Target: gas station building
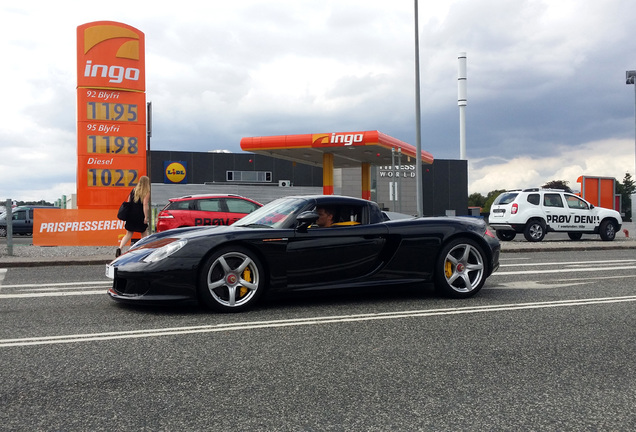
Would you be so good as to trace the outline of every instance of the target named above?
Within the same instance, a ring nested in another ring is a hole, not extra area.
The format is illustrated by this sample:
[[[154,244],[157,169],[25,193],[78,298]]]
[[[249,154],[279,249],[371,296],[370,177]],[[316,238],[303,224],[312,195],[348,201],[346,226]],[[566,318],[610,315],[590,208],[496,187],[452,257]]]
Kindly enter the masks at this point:
[[[333,194],[360,197],[377,202],[383,209],[414,215],[417,211],[415,166],[417,162],[415,147],[378,131],[329,133],[242,138],[241,147],[246,153],[212,152],[150,151],[150,176],[152,184],[152,205],[160,208],[171,198],[194,194],[232,193],[252,198],[264,204],[282,196],[314,194]],[[425,216],[468,215],[467,160],[435,160],[429,152],[422,151],[419,158],[422,164],[423,212]]]

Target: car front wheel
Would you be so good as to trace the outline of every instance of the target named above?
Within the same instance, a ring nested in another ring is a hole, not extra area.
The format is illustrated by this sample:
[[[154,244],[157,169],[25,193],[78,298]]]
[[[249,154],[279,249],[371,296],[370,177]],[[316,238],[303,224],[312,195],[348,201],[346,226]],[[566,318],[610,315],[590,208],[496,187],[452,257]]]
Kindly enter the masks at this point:
[[[254,253],[242,247],[229,247],[216,252],[207,260],[203,268],[198,289],[200,298],[205,305],[215,310],[225,312],[237,312],[245,309],[253,305],[263,292],[265,280],[263,267]]]
[[[482,287],[485,282],[487,269],[486,260],[486,256],[481,247],[474,240],[460,238],[452,241],[443,247],[437,261],[435,276],[436,288],[443,294],[455,298],[467,298],[477,293]]]
[[[526,225],[524,231],[524,236],[528,242],[537,242],[542,241],[545,236],[545,232],[546,228],[542,221],[536,220],[530,220]]]
[[[502,241],[509,241],[513,240],[516,236],[516,232],[514,231],[505,231],[497,230],[496,233],[497,238]]]
[[[604,220],[601,224],[599,229],[599,233],[602,240],[607,241],[613,241],[616,235],[617,228],[613,222],[608,220]]]

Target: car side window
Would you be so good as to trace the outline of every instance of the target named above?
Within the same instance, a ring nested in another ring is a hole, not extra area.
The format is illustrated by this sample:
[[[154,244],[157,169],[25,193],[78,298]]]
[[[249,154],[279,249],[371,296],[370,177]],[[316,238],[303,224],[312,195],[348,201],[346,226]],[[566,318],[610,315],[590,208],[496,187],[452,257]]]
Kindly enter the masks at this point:
[[[576,209],[585,209],[585,210],[589,209],[589,207],[587,203],[583,200],[575,196],[569,195],[566,196],[566,201],[569,208]]]
[[[226,204],[229,212],[234,213],[250,213],[254,211],[259,208],[257,205],[249,201],[238,199],[226,199]]]
[[[26,220],[27,216],[26,211],[18,211],[14,213],[13,214],[12,219],[15,220]]]
[[[203,199],[201,200],[197,200],[197,204],[198,210],[204,211],[217,212],[221,212],[225,211],[222,206],[221,199]]]
[[[539,205],[540,203],[540,195],[538,194],[529,194],[527,197],[527,202],[534,205]]]
[[[170,203],[170,204],[167,209],[168,210],[189,210],[190,208],[191,201],[177,201]]]
[[[563,207],[563,201],[560,194],[552,194],[546,193],[544,196],[544,201],[543,205],[547,207]]]
[[[342,206],[337,208],[337,212],[335,216],[333,226],[349,226],[358,225],[362,223],[362,208],[358,207],[348,206]]]

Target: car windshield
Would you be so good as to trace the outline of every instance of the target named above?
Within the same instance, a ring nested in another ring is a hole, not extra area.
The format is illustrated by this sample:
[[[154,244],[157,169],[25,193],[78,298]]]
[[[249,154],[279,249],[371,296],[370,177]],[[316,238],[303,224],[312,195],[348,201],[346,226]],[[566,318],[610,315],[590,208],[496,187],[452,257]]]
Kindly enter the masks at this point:
[[[307,200],[300,198],[282,198],[269,203],[244,217],[234,224],[235,226],[252,227],[261,227],[284,228],[291,227],[295,221],[296,217],[307,205]]]

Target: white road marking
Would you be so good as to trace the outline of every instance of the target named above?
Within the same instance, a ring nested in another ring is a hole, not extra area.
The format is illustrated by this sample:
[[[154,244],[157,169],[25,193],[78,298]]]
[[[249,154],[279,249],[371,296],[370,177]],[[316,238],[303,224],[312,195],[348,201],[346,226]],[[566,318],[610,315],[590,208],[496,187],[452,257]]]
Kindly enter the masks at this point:
[[[450,308],[431,310],[399,311],[395,312],[336,316],[328,316],[281,320],[226,324],[153,329],[112,332],[37,337],[0,340],[0,347],[14,347],[111,340],[155,337],[177,335],[251,330],[256,329],[286,327],[306,325],[320,325],[337,323],[425,317],[491,312],[522,310],[561,307],[583,306],[601,304],[632,302],[636,301],[636,296],[615,297],[523,303],[456,308]]]
[[[79,286],[112,284],[112,282],[106,281],[95,281],[73,282],[51,283],[44,283],[24,284],[6,285],[2,285],[2,288],[28,288],[51,287],[66,287]]]
[[[570,271],[583,272],[593,272],[613,270],[636,270],[636,265],[632,267],[621,266],[619,267],[604,267],[582,268],[578,268],[575,270],[568,270],[567,268],[551,269],[519,270],[521,271],[496,271],[492,276],[509,275],[515,275],[530,274],[534,275],[538,274],[561,273]]]
[[[58,291],[54,293],[50,292],[19,293],[9,294],[0,294],[0,299],[15,299],[24,298],[47,297],[60,297],[69,296],[92,295],[106,295],[106,289],[99,289],[101,290],[81,291]]]
[[[571,265],[582,266],[590,264],[609,264],[628,263],[632,263],[636,265],[636,259],[625,259],[623,260],[610,260],[590,261],[558,262],[551,262],[547,263],[539,262],[526,263],[504,264],[499,267],[508,267],[531,266],[535,266],[539,267],[543,266],[566,265]]]
[[[591,281],[586,281],[566,283],[558,283],[557,281],[553,281],[550,283],[543,283],[536,281],[516,281],[510,282],[503,283],[493,286],[486,287],[489,289],[519,289],[526,290],[547,289],[560,288],[564,287],[582,285],[589,283]]]

